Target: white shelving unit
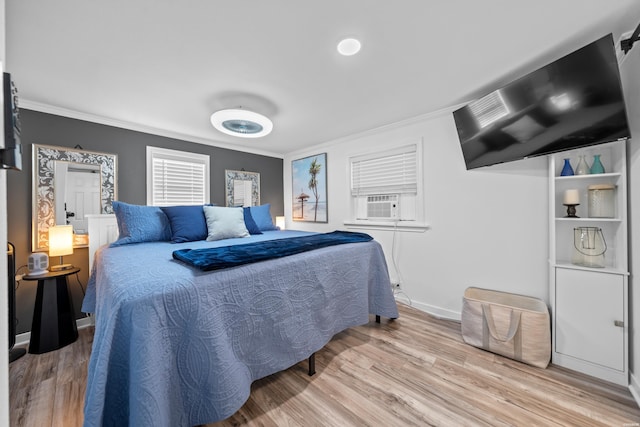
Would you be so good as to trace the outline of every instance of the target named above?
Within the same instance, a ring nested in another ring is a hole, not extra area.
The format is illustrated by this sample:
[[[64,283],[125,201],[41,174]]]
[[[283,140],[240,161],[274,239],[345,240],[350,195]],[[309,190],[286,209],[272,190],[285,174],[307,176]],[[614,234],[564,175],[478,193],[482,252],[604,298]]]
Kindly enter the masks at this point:
[[[549,222],[550,234],[550,299],[552,315],[552,362],[557,365],[585,373],[608,381],[628,386],[628,262],[626,140],[559,153],[549,156],[550,214]],[[602,230],[606,247],[603,268],[586,267],[572,263],[574,251],[574,230],[578,227],[596,227]],[[597,184],[607,184],[616,186],[614,201],[614,218],[589,218],[588,205],[588,187]],[[595,154],[599,154],[605,170],[603,174],[560,176],[564,163],[564,159],[569,158],[574,170],[582,154],[590,165]],[[567,218],[567,208],[563,204],[565,190],[578,189],[580,203],[577,207],[577,218]]]

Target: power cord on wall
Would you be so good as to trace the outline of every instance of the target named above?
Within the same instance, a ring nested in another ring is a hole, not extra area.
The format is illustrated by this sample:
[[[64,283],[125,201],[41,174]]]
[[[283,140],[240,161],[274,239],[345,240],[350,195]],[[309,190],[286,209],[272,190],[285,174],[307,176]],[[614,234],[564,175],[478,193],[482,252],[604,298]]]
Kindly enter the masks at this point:
[[[22,269],[26,270],[27,268],[27,264],[25,264],[20,266],[14,271],[15,285],[15,287],[16,293],[19,288],[21,283],[21,281],[25,274],[21,273]],[[16,328],[17,328],[20,323],[18,316],[16,315],[14,320]]]
[[[16,269],[14,273],[14,277],[16,282],[16,291],[20,286],[22,278],[26,275],[26,273],[22,274],[20,270],[27,269],[27,264],[25,264],[20,266]]]
[[[79,277],[79,273],[75,273],[76,280],[83,294],[83,297],[86,296],[86,291]],[[86,318],[90,318],[92,317],[92,313],[84,313],[85,317]]]
[[[79,278],[79,274],[77,273],[75,273],[75,276],[78,283],[84,296],[86,295],[84,286],[82,284]]]
[[[401,286],[403,282],[402,276],[399,268],[396,261],[396,254],[395,250],[396,242],[397,229],[398,221],[394,221],[394,226],[392,242],[392,252],[391,257],[392,261],[397,277],[397,282],[392,284],[392,288],[394,296],[396,299],[399,297],[406,300],[408,305],[411,306],[412,302],[408,294],[404,292]]]

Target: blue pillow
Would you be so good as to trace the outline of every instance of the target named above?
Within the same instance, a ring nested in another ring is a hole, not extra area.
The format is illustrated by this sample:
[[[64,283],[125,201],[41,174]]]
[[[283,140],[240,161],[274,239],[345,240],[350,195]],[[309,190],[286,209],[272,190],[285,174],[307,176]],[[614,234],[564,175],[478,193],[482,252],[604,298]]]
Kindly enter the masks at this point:
[[[111,246],[117,246],[135,243],[159,241],[167,241],[171,239],[171,231],[169,221],[167,217],[159,207],[153,206],[134,205],[113,200],[112,205],[117,220],[119,232],[119,238]]]
[[[170,206],[161,208],[166,215],[169,221],[171,230],[171,239],[174,243],[178,243],[202,240],[205,240],[207,236],[207,225],[203,209],[203,205],[186,205],[184,206]]]
[[[254,220],[260,231],[264,231],[277,230],[277,227],[273,224],[272,219],[270,212],[270,204],[268,203],[263,205],[250,207],[251,216]]]
[[[263,234],[258,227],[253,218],[251,214],[250,207],[244,207],[243,210],[245,225],[248,231],[251,235],[256,235]]]

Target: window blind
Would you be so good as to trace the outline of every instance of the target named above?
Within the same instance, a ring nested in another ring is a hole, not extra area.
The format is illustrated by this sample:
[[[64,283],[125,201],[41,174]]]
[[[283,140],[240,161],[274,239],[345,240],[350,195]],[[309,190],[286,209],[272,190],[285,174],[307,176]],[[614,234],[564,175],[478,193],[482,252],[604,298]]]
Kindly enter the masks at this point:
[[[208,193],[209,167],[208,156],[190,153],[183,153],[177,154],[168,152],[174,150],[151,150],[150,166],[151,170],[151,188],[149,189],[151,198],[150,204],[157,206],[186,205],[208,204]]]
[[[478,122],[481,128],[488,126],[503,117],[507,116],[509,113],[509,109],[502,96],[500,90],[498,90],[489,94],[482,98],[469,104],[469,109]]]
[[[376,194],[417,194],[417,154],[416,145],[410,145],[391,151],[365,156],[359,156],[351,160],[351,192],[353,196],[360,196]]]

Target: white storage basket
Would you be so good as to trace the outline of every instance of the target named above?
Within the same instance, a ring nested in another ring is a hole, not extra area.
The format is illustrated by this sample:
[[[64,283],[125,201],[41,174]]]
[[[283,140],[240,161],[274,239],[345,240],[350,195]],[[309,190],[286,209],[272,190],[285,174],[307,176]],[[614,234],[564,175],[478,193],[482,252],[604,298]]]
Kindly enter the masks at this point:
[[[546,368],[549,362],[551,353],[551,335],[549,309],[543,301],[532,297],[485,289],[470,287],[465,290],[463,299],[462,320],[462,333],[463,339],[466,343],[537,367]]]

